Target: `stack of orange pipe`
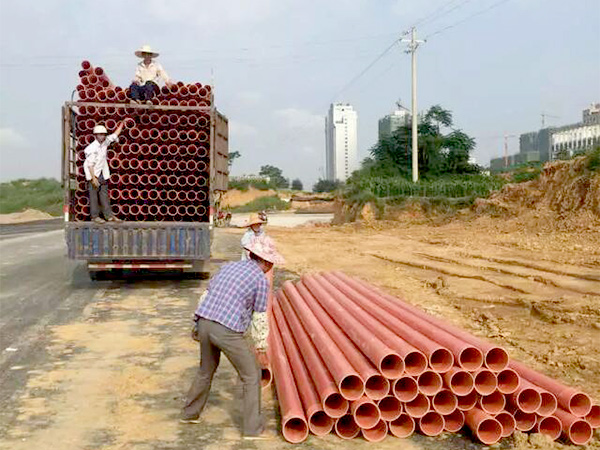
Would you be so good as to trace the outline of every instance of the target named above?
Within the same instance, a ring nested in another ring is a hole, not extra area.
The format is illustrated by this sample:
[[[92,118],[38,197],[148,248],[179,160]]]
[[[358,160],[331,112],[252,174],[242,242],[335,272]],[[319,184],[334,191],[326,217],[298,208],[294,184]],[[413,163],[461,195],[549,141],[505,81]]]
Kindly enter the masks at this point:
[[[75,118],[78,177],[78,186],[70,206],[76,220],[84,221],[90,218],[89,197],[83,169],[84,148],[94,140],[92,132],[95,125],[102,124],[112,133],[122,119],[125,127],[117,142],[108,153],[111,175],[110,186],[113,211],[120,219],[132,221],[205,221],[209,212],[209,175],[208,156],[210,145],[210,116],[208,112],[165,110],[144,111],[138,108],[117,108],[113,106],[98,106],[97,103],[130,103],[130,89],[114,86],[102,68],[92,66],[90,62],[84,60],[80,73],[80,83],[76,88],[81,104]],[[212,98],[211,87],[200,84],[186,84],[179,82],[168,88],[163,88],[152,101],[153,104],[177,106],[211,106]]]
[[[360,435],[368,441],[378,442],[390,435],[404,439],[416,431],[428,436],[436,436],[445,431],[455,433],[469,427],[473,436],[484,444],[491,445],[512,434],[516,430],[541,432],[555,440],[562,436],[574,444],[583,445],[591,439],[594,428],[600,427],[600,407],[592,404],[590,397],[581,391],[564,385],[509,358],[505,349],[484,341],[364,282],[339,272],[306,276],[296,283],[286,282],[275,295],[270,315],[271,326],[269,355],[281,410],[283,435],[289,442],[302,442],[310,432],[318,436],[334,431],[342,439],[351,439]]]

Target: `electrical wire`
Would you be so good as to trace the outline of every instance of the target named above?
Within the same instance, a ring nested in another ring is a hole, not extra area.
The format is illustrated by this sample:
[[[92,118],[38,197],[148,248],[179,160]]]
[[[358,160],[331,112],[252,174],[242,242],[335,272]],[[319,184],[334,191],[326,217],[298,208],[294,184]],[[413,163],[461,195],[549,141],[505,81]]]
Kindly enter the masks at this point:
[[[501,0],[492,4],[488,7],[484,9],[478,11],[454,23],[439,29],[435,32],[431,33],[424,38],[424,40],[427,40],[434,36],[444,33],[446,31],[456,27],[461,24],[473,18],[488,12],[493,9],[511,0]]]
[[[424,24],[428,22],[432,22],[456,10],[466,4],[472,0],[464,0],[457,5],[453,6],[451,9],[444,11],[444,9],[452,4],[457,2],[459,0],[451,0],[440,7],[428,15],[420,19],[411,26],[415,27]]]

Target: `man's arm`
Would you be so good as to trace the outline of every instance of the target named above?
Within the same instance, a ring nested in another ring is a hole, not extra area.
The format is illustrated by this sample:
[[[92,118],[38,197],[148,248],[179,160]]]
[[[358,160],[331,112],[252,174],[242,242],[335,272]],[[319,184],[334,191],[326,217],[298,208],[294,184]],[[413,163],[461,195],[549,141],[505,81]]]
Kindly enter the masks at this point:
[[[141,69],[139,65],[136,68],[135,75],[133,81],[134,84],[140,85],[142,84]]]
[[[122,131],[122,130],[124,126],[124,120],[120,122],[117,127],[113,134],[117,136],[118,137]]]
[[[157,73],[160,78],[164,81],[167,86],[171,86],[173,83],[169,76],[162,66],[161,64],[157,63]]]
[[[262,276],[258,284],[254,304],[254,311],[259,312],[266,312],[267,307],[267,303],[270,290],[269,282],[265,276]]]

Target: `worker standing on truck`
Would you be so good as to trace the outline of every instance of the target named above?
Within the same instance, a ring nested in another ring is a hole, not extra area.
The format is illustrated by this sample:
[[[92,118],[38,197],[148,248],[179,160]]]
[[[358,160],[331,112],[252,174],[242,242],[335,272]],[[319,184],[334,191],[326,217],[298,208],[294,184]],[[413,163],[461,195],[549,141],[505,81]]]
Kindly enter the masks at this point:
[[[100,211],[99,204],[100,202],[101,211],[105,219],[112,222],[121,221],[112,212],[108,192],[108,181],[110,177],[110,173],[107,158],[107,151],[109,146],[116,141],[123,128],[123,122],[120,122],[114,132],[109,135],[105,126],[101,125],[96,125],[93,129],[95,140],[84,149],[85,159],[83,166],[86,179],[89,183],[90,208],[91,218],[94,222],[100,224],[106,221],[100,217]]]
[[[158,81],[161,80],[169,87],[173,84],[168,75],[160,63],[152,60],[160,54],[153,51],[150,46],[145,45],[135,52],[135,55],[143,59],[137,66],[134,79],[130,87],[130,95],[133,103],[139,103],[144,102],[151,104],[151,100],[159,91]]]
[[[269,287],[265,274],[275,265],[284,263],[283,257],[278,253],[272,240],[266,237],[253,240],[246,248],[251,255],[247,261],[239,261],[227,264],[216,273],[209,282],[207,295],[196,310],[193,337],[200,342],[200,364],[199,369],[187,395],[181,422],[186,423],[199,423],[199,417],[205,406],[209,393],[213,376],[219,364],[221,352],[228,358],[240,376],[243,386],[243,437],[250,440],[264,438],[264,421],[261,414],[260,395],[260,371],[254,353],[244,338],[244,334],[249,326],[254,312],[266,312]],[[257,351],[265,351],[257,347]]]
[[[244,226],[247,227],[247,230],[242,237],[241,242],[242,249],[242,254],[241,259],[246,261],[249,257],[249,254],[245,249],[251,242],[254,238],[265,235],[264,229],[263,225],[267,223],[266,214],[261,216],[261,213],[252,213]]]

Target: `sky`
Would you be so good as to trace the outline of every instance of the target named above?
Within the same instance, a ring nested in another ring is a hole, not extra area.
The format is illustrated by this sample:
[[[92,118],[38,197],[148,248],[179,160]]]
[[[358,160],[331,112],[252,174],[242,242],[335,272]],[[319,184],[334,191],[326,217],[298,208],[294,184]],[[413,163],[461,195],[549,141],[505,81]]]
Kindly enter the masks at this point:
[[[415,24],[418,38],[427,38],[417,51],[419,111],[437,103],[453,112],[455,125],[477,139],[474,156],[481,165],[503,153],[503,134],[514,135],[540,128],[542,111],[552,116],[545,119],[549,126],[581,121],[581,111],[600,97],[600,0],[295,0],[127,0],[0,0],[0,180],[60,176],[61,146],[61,105],[72,97],[82,59],[104,68],[116,85],[129,85],[138,61],[133,52],[145,43],[160,51],[159,60],[173,79],[215,85],[215,104],[230,120],[230,150],[238,150],[242,156],[233,164],[232,175],[257,173],[262,165],[276,165],[289,179],[300,178],[307,188],[324,173],[325,148],[324,117],[332,101],[350,102],[358,112],[359,159],[366,157],[377,138],[377,120],[392,111],[397,100],[410,108],[411,68],[405,44],[397,43],[360,77],[356,77]],[[510,153],[518,151],[518,137],[508,137]]]

